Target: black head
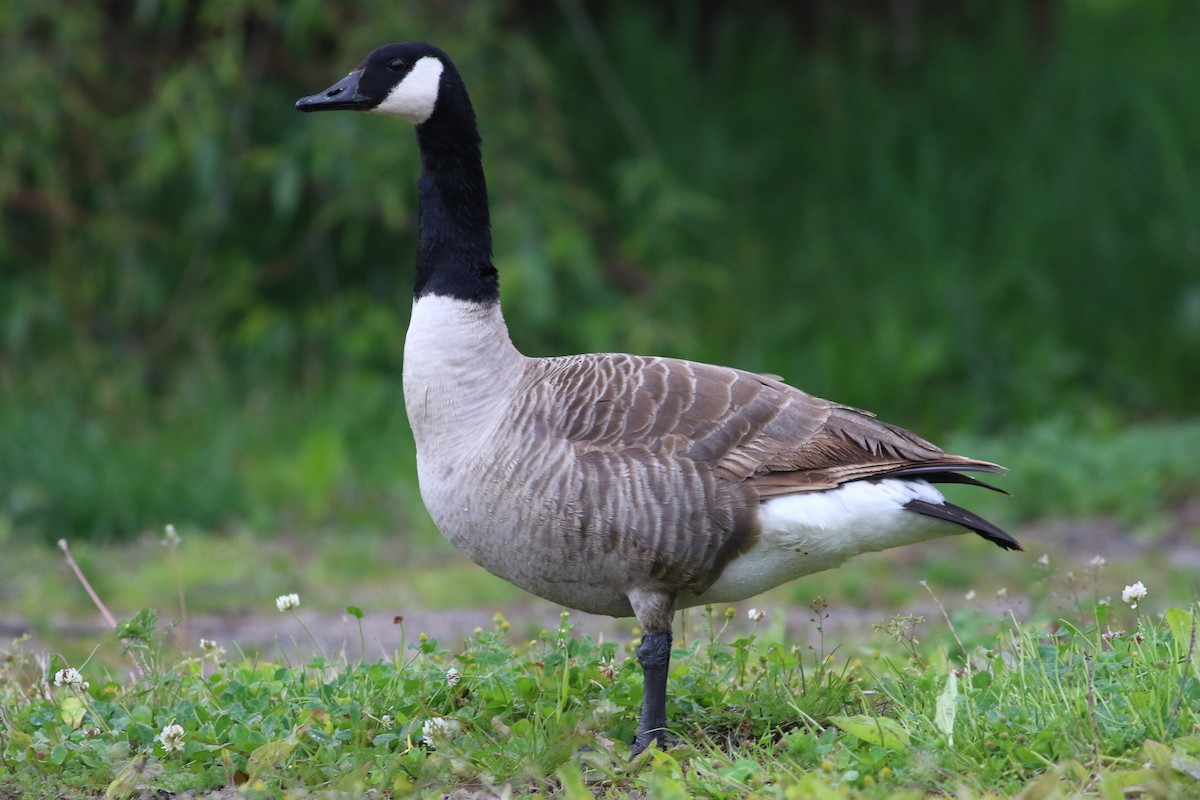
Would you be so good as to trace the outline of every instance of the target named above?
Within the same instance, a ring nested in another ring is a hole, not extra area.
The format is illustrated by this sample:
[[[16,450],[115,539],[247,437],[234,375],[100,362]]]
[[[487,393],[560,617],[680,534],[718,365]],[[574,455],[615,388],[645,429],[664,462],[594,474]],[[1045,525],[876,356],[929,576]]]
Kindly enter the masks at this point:
[[[302,111],[349,110],[371,111],[400,117],[416,124],[424,123],[434,113],[442,83],[443,75],[454,70],[446,54],[432,45],[418,42],[383,45],[369,53],[353,71],[325,91],[298,100],[295,107]]]

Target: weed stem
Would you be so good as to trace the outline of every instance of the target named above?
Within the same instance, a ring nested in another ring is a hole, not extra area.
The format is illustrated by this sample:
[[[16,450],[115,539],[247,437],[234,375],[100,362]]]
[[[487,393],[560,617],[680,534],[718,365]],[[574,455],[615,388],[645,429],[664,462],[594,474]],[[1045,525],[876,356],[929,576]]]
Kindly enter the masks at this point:
[[[970,664],[970,656],[958,634],[947,612],[934,592],[928,585],[927,581],[922,580],[918,582],[929,594],[941,612],[953,637],[961,650],[968,665]]]
[[[59,539],[58,544],[59,549],[63,552],[68,564],[110,627],[117,628],[117,622],[95,591],[72,556],[66,539]]]
[[[1083,655],[1085,663],[1087,683],[1087,693],[1086,697],[1093,740],[1095,762],[1093,768],[1094,772],[1098,774],[1102,768],[1101,760],[1102,754],[1102,747],[1096,708],[1096,699],[1093,658],[1090,653],[1085,652]]]

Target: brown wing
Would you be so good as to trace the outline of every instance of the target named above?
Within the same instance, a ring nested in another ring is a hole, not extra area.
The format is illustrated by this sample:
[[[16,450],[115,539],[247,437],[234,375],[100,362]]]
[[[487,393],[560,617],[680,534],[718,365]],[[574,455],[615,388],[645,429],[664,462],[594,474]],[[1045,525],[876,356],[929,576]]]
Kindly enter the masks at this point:
[[[627,448],[644,449],[659,456],[683,458],[709,466],[725,482],[750,485],[760,498],[830,489],[851,480],[901,473],[943,473],[958,470],[1000,472],[1003,468],[991,463],[948,454],[913,433],[880,421],[867,412],[814,397],[771,377],[729,368],[681,360],[605,354],[557,359],[550,373],[562,397],[571,397],[570,414],[563,422],[563,433],[584,450],[617,451]]]
[[[957,470],[1003,472],[1003,468],[992,463],[949,454],[914,433],[879,420],[866,411],[821,400],[778,381],[751,375],[762,383],[763,394],[772,400],[778,413],[755,433],[732,442],[717,463],[717,469],[731,480],[750,481],[762,498],[799,492],[828,490],[848,481],[886,475],[909,474],[941,478]]]

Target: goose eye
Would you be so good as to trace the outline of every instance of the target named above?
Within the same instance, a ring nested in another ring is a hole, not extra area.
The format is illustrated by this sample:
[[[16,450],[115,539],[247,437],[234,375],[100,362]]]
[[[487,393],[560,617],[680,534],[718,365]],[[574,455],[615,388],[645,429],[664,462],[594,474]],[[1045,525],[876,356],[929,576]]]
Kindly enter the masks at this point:
[[[407,65],[405,60],[400,57],[389,62],[388,69],[394,72],[401,72]]]

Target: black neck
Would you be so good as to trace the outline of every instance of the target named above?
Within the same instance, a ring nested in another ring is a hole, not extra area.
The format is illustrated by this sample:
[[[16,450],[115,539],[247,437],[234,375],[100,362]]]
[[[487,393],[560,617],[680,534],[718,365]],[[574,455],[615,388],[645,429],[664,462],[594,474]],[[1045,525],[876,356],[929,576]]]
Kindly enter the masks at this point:
[[[419,184],[419,223],[420,235],[414,294],[416,298],[433,294],[482,303],[493,303],[499,300],[498,274],[492,262],[490,223],[486,183],[483,171],[479,136],[472,107],[460,79],[455,74],[444,74],[435,114],[417,127],[423,169]]]

